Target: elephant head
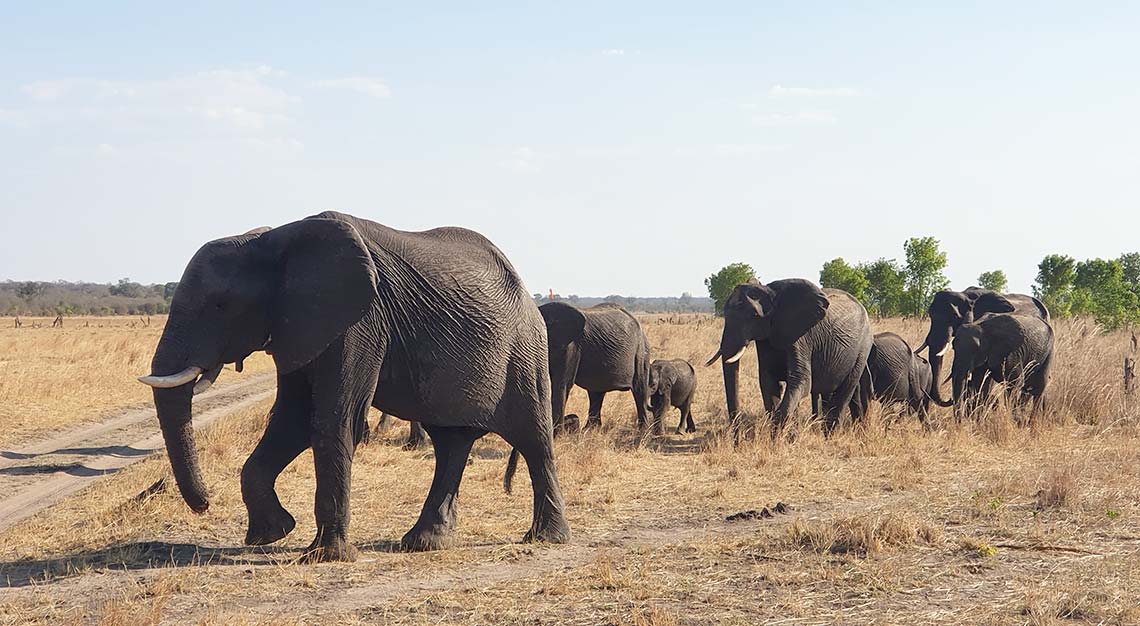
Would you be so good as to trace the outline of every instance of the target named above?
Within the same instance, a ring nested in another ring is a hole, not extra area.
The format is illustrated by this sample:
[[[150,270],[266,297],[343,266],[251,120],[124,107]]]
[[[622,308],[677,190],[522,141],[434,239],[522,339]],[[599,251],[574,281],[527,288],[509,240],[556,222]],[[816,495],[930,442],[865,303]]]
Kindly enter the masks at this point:
[[[944,404],[940,394],[939,384],[943,359],[957,328],[972,321],[986,312],[1002,313],[1014,311],[1015,307],[1007,298],[996,292],[971,286],[963,292],[944,290],[936,293],[928,309],[930,327],[923,344],[914,352],[919,352],[928,347],[931,372],[931,397],[940,404]]]
[[[738,384],[739,360],[750,342],[767,342],[777,349],[787,349],[825,316],[830,303],[823,291],[812,283],[799,279],[787,279],[768,284],[748,283],[737,285],[724,304],[724,327],[719,349],[705,364],[710,367],[717,359],[722,360],[727,407],[731,420],[738,412]]]
[[[919,352],[928,347],[932,378],[930,393],[932,398],[941,403],[939,381],[943,358],[950,345],[955,329],[973,319],[973,300],[966,293],[949,290],[944,290],[936,293],[928,309],[930,324],[928,332],[921,346],[915,352]]]
[[[647,392],[649,403],[649,409],[656,420],[660,421],[670,406],[671,398],[671,385],[661,375],[661,371],[659,367],[650,367],[649,374]]]
[[[552,414],[555,427],[560,427],[565,415],[565,405],[569,392],[573,386],[580,357],[578,342],[584,333],[586,322],[585,315],[576,307],[560,302],[550,302],[539,307],[547,329],[549,368],[552,384]]]
[[[191,259],[173,296],[169,317],[152,361],[151,374],[139,380],[152,387],[157,414],[174,474],[184,500],[195,512],[204,512],[210,504],[200,472],[191,419],[193,393],[208,385],[226,363],[236,363],[240,372],[242,360],[255,351],[264,349],[273,355],[279,375],[291,373],[314,359],[363,315],[376,298],[377,271],[358,231],[347,222],[316,216],[273,229],[263,229],[206,243]]]

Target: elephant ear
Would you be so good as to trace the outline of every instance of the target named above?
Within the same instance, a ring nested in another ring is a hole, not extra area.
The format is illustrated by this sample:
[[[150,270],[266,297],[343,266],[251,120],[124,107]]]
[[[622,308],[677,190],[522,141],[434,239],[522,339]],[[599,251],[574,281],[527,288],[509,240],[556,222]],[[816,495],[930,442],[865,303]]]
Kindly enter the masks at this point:
[[[786,349],[823,319],[830,304],[828,297],[818,286],[801,279],[788,279],[767,284],[776,294],[770,314],[772,343],[778,347]]]
[[[280,272],[272,312],[270,349],[280,373],[289,373],[312,361],[351,326],[360,320],[377,298],[377,270],[361,236],[351,224],[340,220],[314,217],[287,224],[262,234],[258,240]]]
[[[547,327],[548,345],[552,347],[563,347],[580,338],[583,334],[586,320],[584,315],[578,308],[559,302],[551,302],[538,307]]]

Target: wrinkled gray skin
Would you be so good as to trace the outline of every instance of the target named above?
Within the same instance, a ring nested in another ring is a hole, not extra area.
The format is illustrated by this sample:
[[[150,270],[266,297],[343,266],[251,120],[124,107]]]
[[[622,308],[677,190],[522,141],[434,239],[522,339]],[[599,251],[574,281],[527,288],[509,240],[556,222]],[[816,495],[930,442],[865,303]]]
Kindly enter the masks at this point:
[[[954,353],[951,375],[953,395],[952,402],[937,402],[942,406],[954,406],[959,416],[976,404],[985,401],[989,396],[993,383],[1008,383],[1007,394],[1017,393],[1016,405],[1032,402],[1032,416],[1042,408],[1054,349],[1054,335],[1050,324],[1039,317],[1005,313],[1001,314],[988,314],[971,323],[961,325],[956,331],[953,345]],[[967,383],[978,390],[975,395],[967,387]]]
[[[564,542],[569,537],[553,456],[545,325],[511,264],[495,246],[477,233],[455,227],[408,233],[343,214],[328,212],[296,222],[208,243],[190,261],[174,295],[170,315],[152,362],[152,375],[168,376],[194,365],[208,371],[266,348],[277,366],[277,394],[264,435],[241,471],[241,490],[250,520],[245,543],[259,545],[279,541],[295,527],[294,518],[283,508],[273,487],[279,473],[302,451],[312,446],[316,476],[315,517],[318,532],[305,554],[307,560],[352,560],[356,551],[348,542],[350,474],[359,427],[370,405],[389,413],[418,416],[432,440],[436,462],[435,476],[418,521],[401,541],[407,550],[443,547],[456,521],[459,485],[473,442],[489,432],[497,433],[518,449],[527,460],[534,491],[533,523],[525,539]],[[153,391],[157,412],[178,487],[191,509],[203,513],[210,505],[199,468],[191,421],[192,383]]]
[[[661,423],[665,413],[670,406],[680,410],[681,416],[674,434],[681,434],[687,422],[687,433],[697,432],[691,411],[691,406],[696,388],[696,378],[694,369],[688,361],[677,359],[673,360],[655,360],[650,365],[648,390],[650,399],[649,408],[655,422]]]
[[[1036,317],[1048,322],[1050,318],[1047,308],[1039,299],[1023,294],[1003,294],[976,287],[971,287],[961,293],[947,289],[935,294],[928,309],[930,325],[925,341],[915,352],[928,348],[931,373],[931,397],[939,403],[943,403],[940,391],[943,358],[957,328],[989,313],[1014,313]]]
[[[868,358],[868,368],[873,381],[873,397],[884,404],[903,404],[911,414],[917,415],[924,422],[930,407],[931,369],[927,360],[913,352],[909,344],[901,337],[894,333],[885,332],[874,335],[874,342]]]
[[[578,416],[565,416],[565,405],[572,387],[576,385],[586,390],[589,397],[589,412],[586,427],[600,426],[602,403],[608,391],[631,391],[636,409],[638,429],[644,430],[647,426],[648,374],[650,359],[649,342],[636,319],[618,304],[604,303],[585,309],[580,309],[561,302],[550,302],[539,307],[547,328],[551,381],[552,413],[556,431],[565,428],[574,429]],[[659,420],[653,426],[654,434],[661,434],[663,428]]]
[[[872,342],[869,320],[864,306],[842,290],[823,289],[803,279],[786,279],[767,284],[749,283],[738,285],[726,301],[724,329],[719,349],[706,365],[722,359],[727,406],[736,441],[740,438],[738,391],[739,358],[749,343],[755,342],[759,364],[759,380],[765,408],[773,417],[774,435],[783,427],[802,399],[809,394],[820,394],[825,432],[830,433],[837,423],[844,407],[848,406],[861,417],[860,402],[852,402],[861,381],[866,375],[866,365]]]

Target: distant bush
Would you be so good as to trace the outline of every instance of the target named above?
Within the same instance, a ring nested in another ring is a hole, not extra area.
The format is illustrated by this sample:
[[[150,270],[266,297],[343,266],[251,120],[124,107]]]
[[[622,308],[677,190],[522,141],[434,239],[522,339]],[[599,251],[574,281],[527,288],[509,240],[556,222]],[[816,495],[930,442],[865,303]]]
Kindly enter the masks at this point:
[[[143,315],[163,314],[169,312],[169,305],[176,283],[145,285],[133,282],[125,278],[114,284],[106,284],[60,281],[53,282],[33,281],[0,281],[0,315],[10,316],[19,315],[52,316],[61,314],[68,316]]]

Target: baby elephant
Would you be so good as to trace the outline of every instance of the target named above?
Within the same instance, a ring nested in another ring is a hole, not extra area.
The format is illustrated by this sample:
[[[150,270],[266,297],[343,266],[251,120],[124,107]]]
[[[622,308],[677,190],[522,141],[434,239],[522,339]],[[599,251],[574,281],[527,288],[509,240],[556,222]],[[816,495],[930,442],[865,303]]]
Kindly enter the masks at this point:
[[[650,399],[650,409],[655,423],[660,424],[665,413],[669,406],[680,409],[681,417],[675,433],[681,435],[683,426],[687,423],[687,432],[691,433],[696,431],[695,425],[691,412],[691,408],[696,386],[695,370],[690,363],[684,360],[675,359],[673,360],[656,360],[651,363],[648,388]]]
[[[873,397],[885,404],[903,404],[923,422],[926,418],[930,404],[931,372],[929,364],[925,358],[913,353],[908,343],[897,334],[885,332],[874,335],[872,348],[868,360],[868,366],[873,382]]]

